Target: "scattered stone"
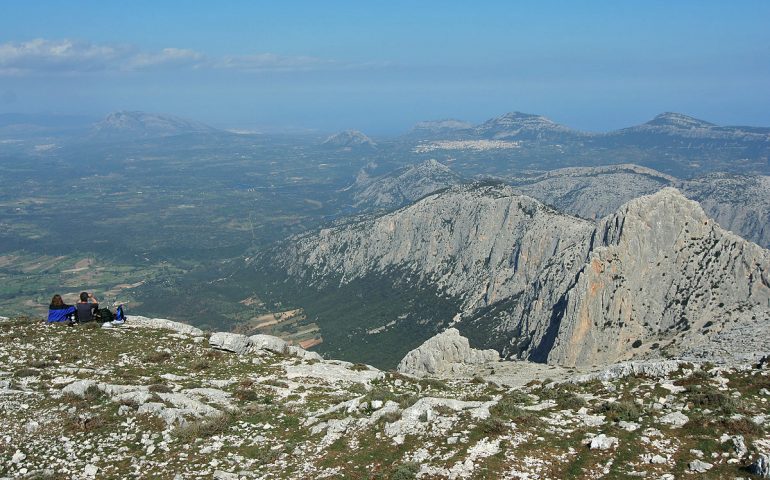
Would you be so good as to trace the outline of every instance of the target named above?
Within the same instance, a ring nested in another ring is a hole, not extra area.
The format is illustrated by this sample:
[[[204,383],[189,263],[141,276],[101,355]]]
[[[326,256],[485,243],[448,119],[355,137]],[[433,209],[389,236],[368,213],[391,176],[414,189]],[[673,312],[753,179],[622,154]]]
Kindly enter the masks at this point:
[[[689,470],[698,473],[704,473],[712,468],[713,468],[713,464],[697,459],[689,462]]]
[[[659,422],[669,425],[672,428],[680,428],[686,424],[690,420],[687,416],[682,413],[678,411],[676,411],[665,415],[659,419]]]
[[[26,454],[17,449],[11,459],[11,462],[15,464],[19,464],[20,463],[26,459]]]
[[[753,474],[758,476],[762,478],[770,478],[770,454],[762,453],[749,467],[749,471]]]
[[[600,434],[590,440],[590,449],[595,450],[606,450],[617,447],[618,443],[618,438],[604,435],[606,434]]]

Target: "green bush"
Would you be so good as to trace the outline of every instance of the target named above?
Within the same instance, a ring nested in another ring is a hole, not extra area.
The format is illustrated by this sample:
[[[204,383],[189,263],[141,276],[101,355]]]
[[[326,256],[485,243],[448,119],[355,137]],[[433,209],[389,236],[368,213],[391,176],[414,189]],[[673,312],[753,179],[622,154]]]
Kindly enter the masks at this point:
[[[642,414],[642,412],[638,405],[631,401],[622,400],[620,401],[603,403],[599,408],[599,412],[605,415],[610,421],[636,421]]]
[[[417,474],[419,471],[419,465],[414,462],[406,462],[401,464],[394,467],[391,471],[390,480],[410,480],[415,479]]]

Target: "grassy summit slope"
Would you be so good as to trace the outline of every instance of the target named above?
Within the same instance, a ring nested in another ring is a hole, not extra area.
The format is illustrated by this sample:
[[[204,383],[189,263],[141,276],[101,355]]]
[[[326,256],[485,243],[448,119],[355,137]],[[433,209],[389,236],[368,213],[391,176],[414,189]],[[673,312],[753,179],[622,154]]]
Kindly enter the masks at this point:
[[[218,478],[304,478],[326,476],[356,478],[426,478],[501,478],[525,475],[542,478],[627,478],[630,474],[657,478],[666,473],[682,475],[697,458],[711,465],[702,478],[746,477],[749,464],[770,445],[770,438],[764,430],[770,386],[770,371],[762,367],[721,368],[685,364],[663,377],[612,377],[607,381],[590,380],[552,384],[545,378],[514,388],[497,386],[480,379],[415,379],[357,364],[302,359],[260,350],[240,355],[210,349],[205,339],[168,331],[134,327],[106,330],[87,325],[71,328],[44,325],[28,319],[0,321],[0,429],[0,476],[46,478],[94,477],[101,478],[167,478],[214,475]],[[609,449],[599,448],[606,437],[612,437]]]

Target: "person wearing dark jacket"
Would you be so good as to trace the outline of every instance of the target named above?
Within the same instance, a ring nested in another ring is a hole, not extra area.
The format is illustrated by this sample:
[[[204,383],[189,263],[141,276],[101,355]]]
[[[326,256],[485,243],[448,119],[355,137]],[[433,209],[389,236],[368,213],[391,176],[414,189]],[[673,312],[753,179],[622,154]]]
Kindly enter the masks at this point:
[[[94,313],[98,311],[99,307],[98,301],[93,294],[86,292],[81,292],[79,296],[80,300],[76,305],[77,315],[77,321],[81,323],[90,321],[94,319]]]
[[[65,304],[59,294],[53,295],[49,308],[47,322],[49,323],[62,322],[67,321],[72,319],[72,315],[76,312],[76,308],[73,306]]]

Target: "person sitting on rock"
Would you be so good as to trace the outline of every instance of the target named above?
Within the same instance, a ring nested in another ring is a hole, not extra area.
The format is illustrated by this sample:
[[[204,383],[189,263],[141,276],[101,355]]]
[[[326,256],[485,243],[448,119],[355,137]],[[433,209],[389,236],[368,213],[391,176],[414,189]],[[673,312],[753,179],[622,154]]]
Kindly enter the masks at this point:
[[[68,321],[72,320],[76,311],[76,308],[63,302],[62,297],[58,294],[53,296],[49,308],[47,322],[51,323]]]
[[[80,323],[92,321],[94,318],[94,313],[98,311],[99,307],[99,302],[92,293],[85,292],[81,292],[79,296],[80,300],[76,305],[77,313],[77,321]]]

